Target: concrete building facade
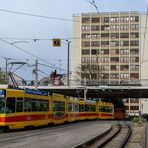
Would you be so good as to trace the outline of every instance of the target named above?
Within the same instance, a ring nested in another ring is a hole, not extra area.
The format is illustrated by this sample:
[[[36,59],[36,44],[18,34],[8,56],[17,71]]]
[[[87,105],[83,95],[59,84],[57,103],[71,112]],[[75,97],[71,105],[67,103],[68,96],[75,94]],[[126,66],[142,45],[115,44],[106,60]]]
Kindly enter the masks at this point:
[[[79,77],[83,80],[84,78],[94,80],[102,84],[118,85],[131,84],[140,84],[144,85],[145,81],[138,81],[141,80],[148,79],[148,62],[147,64],[148,54],[146,48],[148,47],[148,43],[146,39],[148,39],[147,33],[145,29],[148,25],[146,27],[146,14],[142,14],[138,12],[105,12],[101,13],[83,13],[79,15],[73,15],[73,40],[72,59],[72,63],[73,79]],[[127,107],[127,113],[134,115],[138,115],[140,108],[140,100],[132,98],[130,99],[125,99],[125,104]],[[77,75],[76,69],[81,66],[81,75]],[[90,78],[90,68],[92,73]]]

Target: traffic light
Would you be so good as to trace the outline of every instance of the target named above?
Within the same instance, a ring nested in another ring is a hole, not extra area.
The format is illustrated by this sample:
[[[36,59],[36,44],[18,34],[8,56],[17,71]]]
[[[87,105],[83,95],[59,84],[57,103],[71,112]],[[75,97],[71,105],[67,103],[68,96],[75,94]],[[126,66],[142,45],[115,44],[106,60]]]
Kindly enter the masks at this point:
[[[56,47],[60,47],[61,45],[61,39],[57,38],[55,38],[51,41],[53,41],[53,46]]]

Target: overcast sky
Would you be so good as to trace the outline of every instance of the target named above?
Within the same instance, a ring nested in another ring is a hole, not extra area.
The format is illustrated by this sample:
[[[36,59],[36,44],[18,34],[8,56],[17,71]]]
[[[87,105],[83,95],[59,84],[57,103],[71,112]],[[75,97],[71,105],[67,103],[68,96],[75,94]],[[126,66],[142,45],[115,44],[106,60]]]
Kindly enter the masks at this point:
[[[39,60],[39,63],[43,64],[48,65],[52,64],[59,68],[66,69],[67,55],[67,46],[66,41],[62,40],[62,46],[57,48],[52,47],[52,40],[41,40],[34,42],[33,40],[15,39],[6,39],[9,38],[45,39],[60,38],[72,38],[72,22],[68,21],[58,20],[46,18],[41,18],[29,16],[20,15],[6,12],[2,11],[2,9],[6,10],[39,15],[60,18],[72,20],[72,14],[79,14],[85,12],[96,12],[95,8],[89,4],[87,0],[57,0],[59,1],[53,0],[0,0],[0,38],[11,43],[16,42],[15,45],[34,55],[43,59],[43,61]],[[147,6],[147,0],[96,0],[96,3],[100,12],[108,11],[135,11],[146,12]],[[0,41],[0,67],[5,68],[5,62],[4,57],[11,58],[17,61],[22,62],[27,62],[32,66],[35,62],[35,57],[24,52],[16,48],[9,44]],[[32,71],[33,67],[25,66],[15,72],[17,74],[24,78],[28,80],[33,79]],[[52,68],[39,65],[40,72],[41,71],[49,74],[56,68]],[[40,78],[46,75],[42,73],[39,73],[39,78]],[[58,70],[58,72],[65,73],[67,71],[62,71]],[[13,67],[13,70],[15,70],[16,66]],[[19,42],[16,41],[23,41]]]

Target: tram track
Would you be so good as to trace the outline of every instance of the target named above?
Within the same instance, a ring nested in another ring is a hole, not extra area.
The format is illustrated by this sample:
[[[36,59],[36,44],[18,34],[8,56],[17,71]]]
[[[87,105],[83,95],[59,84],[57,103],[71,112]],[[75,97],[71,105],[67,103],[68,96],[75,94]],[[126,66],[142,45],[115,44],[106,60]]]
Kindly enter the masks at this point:
[[[125,122],[123,124],[119,123],[115,125],[114,125],[107,131],[106,131],[100,135],[97,136],[89,140],[78,145],[73,147],[74,148],[102,148],[100,147],[107,148],[113,147],[116,148],[123,148],[126,144],[127,143],[129,138],[130,138],[132,131],[131,126]]]
[[[85,122],[73,123],[61,125],[56,126],[52,127],[47,127],[36,129],[29,130],[23,131],[18,131],[18,130],[13,132],[5,133],[1,133],[0,136],[0,146],[2,146],[6,144],[7,143],[14,143],[20,141],[22,140],[20,139],[23,139],[33,137],[45,135],[50,135],[48,134],[52,135],[56,132],[62,130],[60,131],[71,129],[75,130],[74,129],[79,127],[84,126],[90,125],[90,123],[96,123],[99,121],[87,121]]]
[[[143,148],[148,148],[148,123],[146,123],[145,126],[145,131],[144,129],[145,133],[144,138]]]

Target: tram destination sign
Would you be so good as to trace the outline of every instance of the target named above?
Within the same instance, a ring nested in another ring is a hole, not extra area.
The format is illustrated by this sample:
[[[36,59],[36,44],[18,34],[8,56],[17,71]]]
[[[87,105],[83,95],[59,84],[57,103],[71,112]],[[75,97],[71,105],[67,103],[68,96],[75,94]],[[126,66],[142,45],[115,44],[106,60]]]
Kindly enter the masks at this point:
[[[5,95],[5,90],[0,90],[0,97],[4,97]]]
[[[30,94],[40,95],[44,96],[48,96],[48,92],[40,90],[31,89],[27,88],[23,89],[25,90],[25,93]]]

